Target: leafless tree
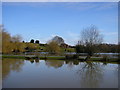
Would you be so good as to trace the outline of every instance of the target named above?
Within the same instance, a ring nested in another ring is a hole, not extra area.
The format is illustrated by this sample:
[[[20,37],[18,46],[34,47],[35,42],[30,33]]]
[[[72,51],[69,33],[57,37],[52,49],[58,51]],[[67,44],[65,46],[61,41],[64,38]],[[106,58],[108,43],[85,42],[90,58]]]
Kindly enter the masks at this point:
[[[12,37],[11,36],[11,41],[14,42],[21,42],[22,38],[21,35],[17,35],[19,34],[16,35]]]
[[[85,50],[84,50],[87,54],[87,56],[85,60],[88,60],[96,51],[96,45],[98,45],[102,43],[103,39],[103,38],[99,31],[97,27],[93,25],[91,25],[91,26],[86,28],[82,30],[81,35],[81,40],[82,46],[83,44],[85,46]]]

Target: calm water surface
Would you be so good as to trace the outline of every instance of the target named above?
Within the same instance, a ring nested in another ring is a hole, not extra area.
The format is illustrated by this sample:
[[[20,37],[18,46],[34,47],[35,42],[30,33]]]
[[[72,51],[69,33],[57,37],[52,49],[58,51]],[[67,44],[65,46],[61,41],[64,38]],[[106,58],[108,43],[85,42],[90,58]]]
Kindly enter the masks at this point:
[[[74,61],[55,60],[31,60],[13,59],[5,59],[2,61],[3,69],[2,67],[3,81],[3,88],[118,88],[118,64],[103,63],[97,62],[80,62],[76,60]]]

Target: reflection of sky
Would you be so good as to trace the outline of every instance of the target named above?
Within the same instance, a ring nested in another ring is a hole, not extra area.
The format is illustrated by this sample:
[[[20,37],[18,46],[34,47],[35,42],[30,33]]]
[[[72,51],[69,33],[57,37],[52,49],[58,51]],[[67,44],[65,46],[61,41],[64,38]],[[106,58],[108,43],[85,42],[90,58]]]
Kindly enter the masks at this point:
[[[24,88],[56,88],[54,87],[59,88],[80,88],[81,83],[84,82],[81,78],[83,77],[77,73],[77,69],[78,71],[83,65],[82,61],[81,64],[77,65],[72,64],[71,62],[67,64],[64,63],[60,68],[49,67],[47,66],[45,61],[40,59],[39,64],[36,65],[36,62],[32,63],[29,60],[25,61],[24,61],[24,65],[22,66],[22,70],[18,72],[14,71],[11,71],[9,75],[4,82],[4,83],[3,87],[7,87],[12,88],[10,87],[16,88],[14,87],[19,88],[21,87]],[[98,84],[101,87],[118,87],[118,80],[116,69],[117,65],[115,64],[107,64],[106,66],[102,66],[102,62],[98,67],[100,70],[99,66],[103,68],[104,70],[103,74],[99,74],[102,75],[103,79],[99,78]],[[96,73],[92,73],[96,75],[98,74]],[[55,63],[51,65],[55,65]],[[89,76],[90,79],[90,75],[86,75]],[[53,62],[52,60],[51,64]],[[110,67],[111,69],[111,70],[109,69]],[[91,83],[90,81],[89,83]],[[72,66],[69,66],[70,65]],[[81,80],[83,81],[80,81]]]
[[[100,86],[104,88],[105,87],[111,87],[112,88],[114,86],[118,88],[118,65],[114,64],[107,64],[107,66],[105,66],[104,70],[105,68],[104,75],[103,79],[105,79],[107,80],[104,80],[103,85]],[[104,86],[105,83],[106,86]],[[108,82],[109,82],[109,83],[108,84]]]
[[[118,65],[114,64],[107,64],[109,65],[105,67],[106,70],[110,70],[115,71],[113,70],[118,70]]]

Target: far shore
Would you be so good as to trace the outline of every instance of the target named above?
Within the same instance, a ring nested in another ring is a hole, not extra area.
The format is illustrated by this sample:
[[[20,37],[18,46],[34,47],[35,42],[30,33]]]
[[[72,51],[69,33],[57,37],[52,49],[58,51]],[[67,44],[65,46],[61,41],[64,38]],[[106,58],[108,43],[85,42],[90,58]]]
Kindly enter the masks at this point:
[[[27,59],[28,60],[33,59],[37,59],[44,60],[42,59],[47,60],[77,60],[84,61],[84,60],[86,56],[79,56],[79,58],[78,59],[74,59],[70,58],[71,59],[66,59],[66,57],[64,56],[43,56],[45,55],[41,56],[29,55],[1,55],[0,57],[5,58],[9,58],[22,59]],[[92,56],[94,57],[91,57],[89,61],[99,61],[103,62],[106,61],[102,58],[104,57],[98,57]],[[110,58],[105,62],[119,62],[118,58]]]

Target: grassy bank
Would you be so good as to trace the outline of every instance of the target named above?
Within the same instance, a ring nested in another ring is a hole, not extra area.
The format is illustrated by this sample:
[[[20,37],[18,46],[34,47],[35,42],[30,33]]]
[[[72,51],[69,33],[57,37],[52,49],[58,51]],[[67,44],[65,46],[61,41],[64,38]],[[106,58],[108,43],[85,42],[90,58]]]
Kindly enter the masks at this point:
[[[50,56],[44,57],[46,56],[34,57],[30,57],[23,55],[2,55],[2,58],[11,58],[24,59],[39,59],[43,60],[41,59],[45,60],[43,59],[52,60],[75,60],[77,59],[66,59],[65,56],[60,57],[62,56]],[[101,57],[96,57],[98,58],[92,57],[91,57],[89,61],[98,61],[105,62],[103,61],[112,62],[118,62],[118,58],[112,58],[105,60]],[[77,60],[83,61],[84,61],[84,58],[81,57]]]
[[[10,56],[6,55],[2,55],[2,58],[14,58],[21,59],[25,59],[25,56],[16,56],[12,55]]]
[[[38,58],[42,59],[55,60],[65,60],[65,57],[62,57],[58,56],[56,57],[52,56],[54,57],[50,56],[46,57],[42,56]]]
[[[105,59],[101,57],[96,57],[98,58],[92,57],[88,60],[91,61],[100,61],[105,62],[103,61],[112,62],[118,62],[119,61],[118,58],[113,58]],[[84,60],[84,58],[79,58],[79,60]]]
[[[65,57],[55,56],[51,57],[53,56],[44,57],[46,56],[41,56],[37,58],[42,59],[46,59],[59,60],[65,60]],[[2,58],[11,58],[24,59],[29,58],[25,56],[13,55],[2,55]],[[32,59],[36,59],[36,57],[29,57]]]

